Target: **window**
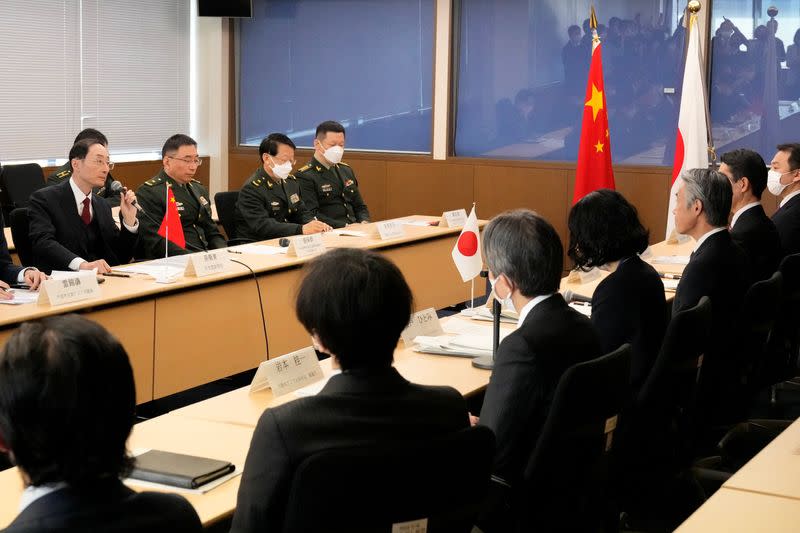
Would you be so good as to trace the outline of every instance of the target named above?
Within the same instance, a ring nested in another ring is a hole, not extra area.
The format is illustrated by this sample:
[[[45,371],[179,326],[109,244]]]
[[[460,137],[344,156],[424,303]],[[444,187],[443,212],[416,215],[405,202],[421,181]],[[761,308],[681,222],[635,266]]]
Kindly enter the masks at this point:
[[[315,127],[324,120],[337,120],[347,128],[347,148],[354,149],[429,153],[431,149],[432,129],[433,41],[434,0],[357,0],[330,2],[325,0],[254,0],[254,17],[239,23],[238,129],[240,144],[256,145],[270,132],[285,132],[300,146],[312,146]]]
[[[75,135],[85,127],[97,128],[108,137],[112,154],[159,152],[164,141],[171,134],[189,130],[189,0],[65,0],[55,1],[3,0],[0,4],[0,69],[3,77],[3,89],[0,93],[0,113],[3,123],[0,133],[0,160],[58,159],[66,157]]]
[[[718,155],[739,147],[756,149],[768,164],[774,155],[777,143],[796,141],[800,130],[800,0],[775,0],[768,3],[754,0],[714,0],[712,14],[712,62],[710,98],[713,137]],[[769,6],[777,6],[776,25],[770,22]],[[777,30],[773,36],[770,27]]]
[[[591,2],[587,0],[564,1],[560,0],[486,2],[482,0],[462,0],[456,4],[455,18],[457,52],[455,154],[461,156],[576,161],[586,85],[591,55],[591,38],[581,26],[587,26]],[[679,22],[685,2],[669,0],[619,0],[598,3],[604,74],[613,160],[617,163],[659,165],[671,163],[679,103],[674,95],[679,86],[685,33]]]

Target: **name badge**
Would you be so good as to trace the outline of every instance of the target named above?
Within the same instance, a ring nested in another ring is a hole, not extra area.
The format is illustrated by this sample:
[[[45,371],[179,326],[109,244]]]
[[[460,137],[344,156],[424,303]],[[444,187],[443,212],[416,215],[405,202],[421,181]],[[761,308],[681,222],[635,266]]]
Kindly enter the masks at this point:
[[[440,227],[448,227],[453,228],[458,227],[462,227],[466,224],[467,218],[467,214],[464,208],[459,210],[449,211],[444,212],[441,220]]]
[[[405,234],[404,226],[399,220],[388,220],[386,221],[379,222],[375,225],[378,235],[382,241],[387,239],[403,237]]]
[[[228,259],[227,255],[223,255],[224,250],[221,252],[217,251],[207,252],[202,252],[189,255],[187,265],[184,274],[186,276],[204,277],[209,275],[221,273],[226,271],[228,266]]]
[[[345,187],[348,187],[354,184],[354,181],[351,179],[349,179],[345,181],[344,184]]]
[[[62,274],[47,280],[41,283],[37,303],[41,305],[57,306],[84,300],[98,298],[100,295],[100,289],[97,280],[95,271],[84,271],[73,274]]]
[[[299,200],[299,195],[296,193],[295,193],[291,195],[289,199],[292,204],[298,203],[300,199]]]
[[[321,187],[321,191],[324,193],[328,193],[332,191],[332,185],[330,184],[322,184]]]
[[[287,252],[287,255],[301,258],[321,253],[325,251],[325,247],[321,233],[318,233],[310,235],[298,236],[291,239]]]
[[[406,328],[401,332],[401,338],[406,346],[410,346],[416,336],[437,336],[445,334],[434,308],[430,308],[419,312],[412,314],[409,322]]]
[[[307,347],[300,350],[262,362],[259,366],[250,388],[250,394],[270,387],[275,397],[280,396],[296,390],[322,379],[323,375],[316,353],[312,347]]]

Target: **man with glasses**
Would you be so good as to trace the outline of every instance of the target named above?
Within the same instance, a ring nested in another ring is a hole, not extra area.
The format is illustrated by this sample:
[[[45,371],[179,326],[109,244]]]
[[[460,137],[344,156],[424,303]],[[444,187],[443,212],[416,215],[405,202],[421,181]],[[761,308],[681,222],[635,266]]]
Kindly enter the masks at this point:
[[[105,183],[101,187],[93,188],[93,193],[106,199],[111,206],[115,207],[120,205],[119,197],[111,191],[110,185],[114,180],[110,171],[106,177]],[[72,165],[69,159],[65,164],[58,168],[47,177],[47,186],[56,185],[65,181],[69,180],[72,174]],[[96,129],[90,128],[86,128],[79,133],[73,142],[73,144],[85,139],[93,139],[108,148],[108,141],[105,135]]]
[[[30,236],[35,266],[46,273],[55,270],[88,270],[97,269],[97,273],[109,273],[112,266],[130,262],[138,239],[139,223],[137,219],[136,196],[131,190],[119,194],[121,227],[117,227],[113,219],[111,207],[107,201],[93,192],[95,188],[102,187],[113,165],[110,161],[106,147],[96,139],[86,139],[78,142],[71,149],[69,155],[72,173],[68,180],[54,186],[41,189],[32,194],[29,204]]]
[[[202,161],[198,156],[197,143],[190,136],[177,134],[167,139],[162,149],[163,167],[160,173],[143,184],[137,191],[139,202],[145,214],[142,218],[142,233],[143,257],[149,259],[165,257],[167,242],[159,233],[166,210],[167,187],[172,190],[183,231],[185,242],[185,248],[180,246],[170,239],[168,252],[170,256],[191,253],[219,248],[224,248],[227,244],[213,219],[208,191],[194,177]]]
[[[247,180],[239,193],[236,209],[236,237],[256,241],[302,234],[310,234],[331,230],[329,225],[316,219],[307,209],[301,197],[299,181],[291,173],[294,163],[295,145],[289,137],[280,133],[273,133],[263,139],[259,147],[261,166]]]

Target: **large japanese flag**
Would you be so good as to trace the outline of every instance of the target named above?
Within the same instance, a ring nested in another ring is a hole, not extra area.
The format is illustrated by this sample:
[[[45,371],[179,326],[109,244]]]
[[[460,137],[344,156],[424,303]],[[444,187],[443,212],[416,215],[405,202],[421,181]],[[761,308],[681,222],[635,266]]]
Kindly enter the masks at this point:
[[[480,246],[480,240],[478,224],[474,206],[473,206],[456,244],[452,251],[452,257],[457,268],[464,282],[474,279],[482,270],[483,264]]]
[[[687,29],[689,38],[682,85],[675,153],[667,219],[666,236],[668,240],[674,231],[674,211],[676,200],[675,196],[682,184],[680,173],[686,169],[709,168],[708,145],[707,102],[703,83],[701,50],[700,45],[700,31],[696,14],[691,14]]]

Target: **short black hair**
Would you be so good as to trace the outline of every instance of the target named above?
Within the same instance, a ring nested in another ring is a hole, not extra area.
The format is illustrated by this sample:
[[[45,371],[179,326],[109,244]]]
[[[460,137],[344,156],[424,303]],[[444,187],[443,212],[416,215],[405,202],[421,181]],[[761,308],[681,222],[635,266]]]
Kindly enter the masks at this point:
[[[96,144],[102,144],[98,139],[92,138],[87,138],[78,141],[74,144],[70,150],[68,157],[69,160],[78,159],[82,160],[86,158],[91,147]]]
[[[308,264],[297,295],[296,312],[298,319],[309,332],[317,335],[321,343],[337,357],[343,370],[389,367],[393,360],[393,353],[402,331],[408,324],[413,307],[413,297],[410,289],[397,266],[380,254],[368,250],[342,248],[329,251]]]
[[[744,177],[748,178],[753,193],[756,198],[761,199],[762,194],[767,185],[767,178],[768,172],[767,167],[762,157],[756,152],[752,150],[742,148],[723,153],[720,159],[721,163],[725,163],[730,169],[733,176],[733,181],[738,182]]]
[[[522,209],[502,213],[491,220],[484,230],[483,239],[483,248],[484,258],[489,269],[495,276],[506,275],[518,288],[521,294],[527,297],[534,297],[558,291],[563,271],[563,247],[561,241],[552,225],[533,211]]]
[[[619,192],[607,189],[601,189],[588,194],[572,207],[568,220],[570,235],[568,254],[577,267],[584,269],[602,265],[641,253],[648,247],[649,233],[640,222],[636,208],[625,199]]]
[[[98,130],[93,128],[87,128],[83,130],[75,137],[74,142],[75,143],[85,139],[95,139],[101,144],[107,147],[108,145],[108,140],[104,134]]]
[[[64,482],[73,487],[88,487],[103,478],[126,476],[132,464],[126,450],[126,442],[135,419],[135,391],[133,374],[126,352],[119,342],[101,326],[85,318],[71,314],[24,323],[9,339],[0,353],[0,434],[11,452],[14,462],[25,472],[33,486],[47,483]]]
[[[788,160],[791,172],[792,171],[800,168],[800,143],[785,143],[777,146],[777,150],[783,152],[789,152],[789,160]]]
[[[296,146],[290,138],[284,134],[280,133],[271,133],[260,142],[259,149],[259,158],[262,159],[265,152],[271,156],[277,155],[278,145],[282,144],[290,146],[294,150],[296,150]]]
[[[581,27],[573,24],[568,27],[568,35],[572,35],[572,34],[577,32],[579,35],[581,31]]]
[[[186,145],[197,146],[197,142],[189,136],[184,134],[175,134],[167,139],[162,148],[162,158],[167,156],[168,153],[177,151],[181,147]]]
[[[341,133],[346,134],[345,129],[339,122],[333,121],[325,121],[317,126],[315,136],[318,139],[323,139],[328,132]]]

